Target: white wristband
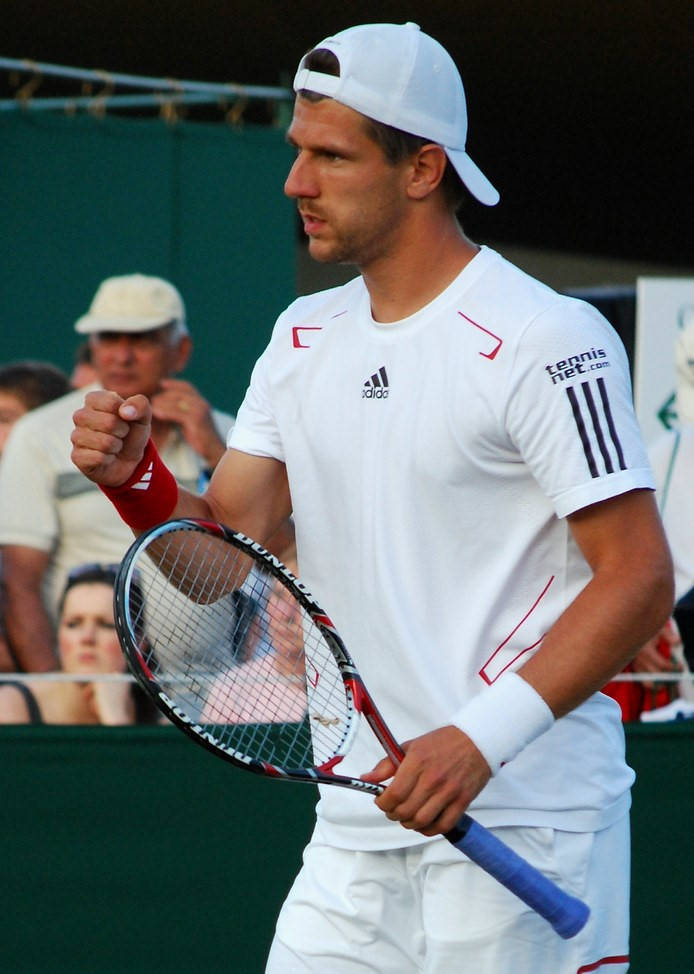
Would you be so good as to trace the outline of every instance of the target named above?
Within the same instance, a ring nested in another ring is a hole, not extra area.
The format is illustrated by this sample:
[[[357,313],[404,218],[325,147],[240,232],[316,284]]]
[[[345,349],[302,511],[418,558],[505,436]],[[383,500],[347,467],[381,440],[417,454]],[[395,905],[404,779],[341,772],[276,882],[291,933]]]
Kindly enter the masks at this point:
[[[551,727],[554,721],[552,711],[542,697],[531,685],[515,672],[509,671],[467,703],[450,721],[468,736],[482,754],[495,775],[503,764],[513,759],[524,747]]]

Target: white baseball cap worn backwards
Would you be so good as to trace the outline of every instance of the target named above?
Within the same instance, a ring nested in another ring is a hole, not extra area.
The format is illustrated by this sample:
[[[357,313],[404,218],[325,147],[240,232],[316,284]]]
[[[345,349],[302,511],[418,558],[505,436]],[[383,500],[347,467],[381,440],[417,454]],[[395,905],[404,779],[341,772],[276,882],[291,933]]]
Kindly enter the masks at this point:
[[[369,24],[352,27],[326,39],[313,47],[331,51],[338,59],[340,67],[339,78],[304,67],[307,54],[300,63],[293,84],[295,92],[304,89],[332,98],[374,120],[441,145],[468,190],[484,205],[496,205],[500,194],[466,153],[467,119],[466,101],[461,77],[452,58],[442,46],[413,23],[401,24]]]
[[[155,329],[176,322],[183,333],[187,331],[185,324],[185,307],[180,294],[174,286],[161,278],[137,274],[110,277],[101,283],[97,290],[87,314],[79,318],[75,324],[75,330],[82,334],[106,332],[136,333]]]

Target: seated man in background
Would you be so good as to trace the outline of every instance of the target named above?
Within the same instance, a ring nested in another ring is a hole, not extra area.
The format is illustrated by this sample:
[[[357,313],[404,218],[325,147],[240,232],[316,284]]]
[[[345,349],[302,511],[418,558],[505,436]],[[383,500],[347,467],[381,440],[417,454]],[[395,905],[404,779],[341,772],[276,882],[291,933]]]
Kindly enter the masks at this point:
[[[52,363],[33,360],[23,360],[8,363],[0,366],[0,457],[10,431],[14,425],[25,413],[65,394],[70,388],[69,380],[66,374]],[[0,672],[11,672],[17,668],[9,649],[4,633],[2,603],[2,561],[0,556]]]
[[[78,389],[20,419],[11,433],[0,468],[0,543],[3,547],[6,634],[19,668],[26,671],[47,671],[55,668],[54,629],[58,601],[70,568],[85,562],[118,563],[134,538],[100,490],[74,467],[70,459],[72,414],[83,403],[84,389]],[[152,439],[180,480],[194,491],[201,490],[224,451],[226,436],[233,424],[233,416],[215,411],[191,383],[174,377],[184,369],[193,351],[181,295],[171,283],[156,277],[135,274],[108,278],[99,286],[88,313],[77,320],[75,331],[88,337],[94,367],[100,386],[128,397],[140,392],[151,400],[154,417]]]

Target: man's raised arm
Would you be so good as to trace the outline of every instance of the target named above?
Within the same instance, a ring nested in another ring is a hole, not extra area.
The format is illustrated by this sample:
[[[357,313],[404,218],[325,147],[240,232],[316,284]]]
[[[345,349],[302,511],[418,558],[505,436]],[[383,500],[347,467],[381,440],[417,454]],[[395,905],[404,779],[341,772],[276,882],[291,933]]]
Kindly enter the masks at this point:
[[[73,416],[72,461],[84,475],[97,484],[112,502],[125,522],[138,534],[172,517],[196,517],[216,520],[246,534],[276,551],[285,545],[292,532],[288,522],[291,512],[291,503],[284,464],[272,458],[255,456],[228,449],[217,467],[206,492],[200,497],[180,487],[158,454],[150,438],[152,413],[151,406],[146,396],[138,395],[125,399],[113,392],[96,390],[86,396],[84,405]]]

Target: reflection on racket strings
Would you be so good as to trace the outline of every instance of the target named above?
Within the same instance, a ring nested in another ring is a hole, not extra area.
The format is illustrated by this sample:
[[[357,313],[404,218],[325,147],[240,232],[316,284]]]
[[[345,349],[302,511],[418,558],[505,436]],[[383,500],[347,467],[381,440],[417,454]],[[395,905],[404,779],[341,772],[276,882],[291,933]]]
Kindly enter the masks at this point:
[[[122,562],[115,588],[116,625],[131,671],[162,712],[197,743],[240,767],[275,778],[341,785],[378,796],[385,787],[336,773],[342,759],[349,750],[362,714],[387,753],[398,764],[404,755],[380,714],[331,621],[298,579],[281,562],[252,540],[213,522],[182,518],[153,528],[135,541]],[[587,922],[588,907],[567,894],[466,814],[446,838],[549,921],[561,937],[573,937]]]

